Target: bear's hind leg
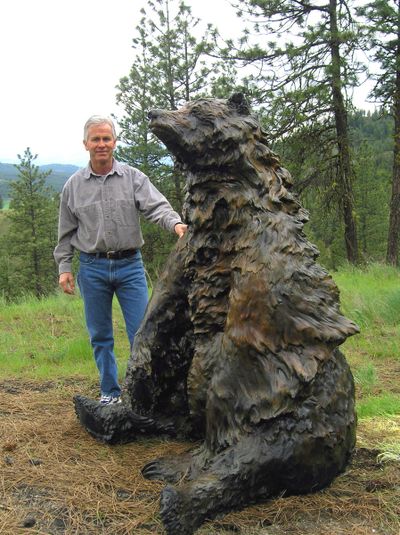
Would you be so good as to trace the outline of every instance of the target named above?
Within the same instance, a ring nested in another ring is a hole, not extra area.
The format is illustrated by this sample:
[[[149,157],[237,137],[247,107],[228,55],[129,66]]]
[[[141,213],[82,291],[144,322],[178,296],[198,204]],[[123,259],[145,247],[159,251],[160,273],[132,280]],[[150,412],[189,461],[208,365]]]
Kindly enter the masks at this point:
[[[279,460],[279,452],[273,453],[276,447],[272,444],[270,453],[264,450],[268,449],[261,436],[249,436],[238,444],[225,450],[213,458],[208,468],[199,473],[197,477],[185,481],[176,487],[168,486],[162,490],[160,504],[160,514],[168,535],[192,535],[206,520],[214,518],[218,513],[224,513],[234,509],[239,509],[244,506],[257,501],[256,497],[261,493],[264,498],[275,494],[276,487],[273,475],[266,474],[268,467],[272,471]],[[255,483],[262,471],[264,481],[261,485]]]
[[[316,491],[328,485],[344,468],[349,456],[349,446],[352,442],[352,429],[342,430],[334,438],[330,435],[316,437],[310,432],[292,422],[278,421],[266,431],[244,437],[240,442],[216,455],[205,469],[191,479],[187,479],[175,487],[167,486],[161,493],[160,513],[168,535],[191,535],[206,520],[215,518],[218,514],[236,510],[283,493],[298,494]]]

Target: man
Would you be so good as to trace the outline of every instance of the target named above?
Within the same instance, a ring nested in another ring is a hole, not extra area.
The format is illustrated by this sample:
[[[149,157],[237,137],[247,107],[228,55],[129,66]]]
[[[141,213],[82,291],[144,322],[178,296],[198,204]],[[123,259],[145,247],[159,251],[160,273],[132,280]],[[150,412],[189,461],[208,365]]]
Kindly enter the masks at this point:
[[[144,314],[148,297],[148,292],[140,250],[143,244],[143,239],[139,219],[139,214],[182,237],[187,229],[164,196],[153,186],[147,176],[135,168],[115,160],[113,155],[116,144],[116,132],[112,121],[109,117],[93,116],[85,123],[83,144],[91,157],[87,167],[79,170],[66,182],[61,195],[58,243],[53,254],[59,268],[59,284],[65,293],[74,294],[75,285],[71,267],[74,250],[80,251],[80,264],[78,276],[78,284],[84,303],[86,323],[100,376],[101,404],[120,403],[121,388],[118,383],[117,365],[114,353],[114,343],[112,323],[112,300],[115,292],[122,310],[131,346]]]

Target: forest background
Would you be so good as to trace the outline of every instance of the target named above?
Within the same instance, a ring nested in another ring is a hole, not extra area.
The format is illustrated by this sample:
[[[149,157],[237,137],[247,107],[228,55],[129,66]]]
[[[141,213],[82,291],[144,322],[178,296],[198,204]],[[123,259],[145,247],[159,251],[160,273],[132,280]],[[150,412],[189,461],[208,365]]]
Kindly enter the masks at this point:
[[[321,251],[320,262],[333,271],[347,263],[359,265],[382,261],[398,267],[400,208],[400,9],[398,1],[377,0],[367,3],[339,0],[313,1],[239,0],[227,3],[227,9],[234,7],[244,28],[240,38],[221,37],[211,25],[199,35],[199,20],[193,16],[190,7],[180,0],[150,0],[131,40],[136,59],[130,70],[117,84],[116,101],[125,113],[116,119],[120,134],[116,157],[144,171],[180,213],[185,197],[184,178],[175,167],[165,148],[149,133],[147,115],[151,108],[176,109],[185,101],[205,96],[224,98],[239,90],[245,94],[268,135],[272,147],[293,175],[295,191],[311,215],[305,232]],[[15,301],[28,294],[41,298],[57,290],[57,274],[52,255],[57,239],[57,216],[60,190],[73,168],[49,169],[35,166],[36,155],[26,148],[13,175],[6,166],[0,166],[0,294],[6,302]],[[145,240],[144,256],[150,283],[155,280],[174,242],[174,237],[143,220]],[[371,82],[370,100],[377,105],[374,113],[355,108],[352,100],[353,90],[366,79]]]

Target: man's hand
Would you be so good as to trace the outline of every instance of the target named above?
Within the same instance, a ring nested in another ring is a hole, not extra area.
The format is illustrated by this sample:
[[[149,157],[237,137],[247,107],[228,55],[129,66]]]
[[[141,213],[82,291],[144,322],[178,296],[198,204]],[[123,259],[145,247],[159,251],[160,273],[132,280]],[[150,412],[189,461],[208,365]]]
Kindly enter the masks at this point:
[[[74,294],[75,288],[74,278],[71,272],[65,272],[59,275],[59,284],[63,291],[68,294]]]
[[[183,237],[187,230],[188,226],[185,224],[181,223],[177,223],[174,228],[175,232],[179,237],[179,238]]]

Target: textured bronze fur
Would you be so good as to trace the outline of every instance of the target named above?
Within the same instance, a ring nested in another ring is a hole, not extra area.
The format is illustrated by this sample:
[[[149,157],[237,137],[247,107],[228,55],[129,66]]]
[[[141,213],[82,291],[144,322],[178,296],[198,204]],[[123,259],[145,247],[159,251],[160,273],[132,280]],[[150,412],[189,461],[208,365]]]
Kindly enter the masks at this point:
[[[359,329],[340,313],[338,289],[327,272],[315,262],[318,252],[302,233],[307,214],[291,192],[292,179],[268,147],[266,137],[257,120],[251,116],[243,96],[234,94],[229,100],[206,99],[190,102],[177,111],[152,110],[150,128],[164,142],[187,177],[187,190],[184,217],[190,228],[170,257],[153,295],[132,352],[126,378],[123,406],[101,407],[95,402],[79,396],[75,400],[77,414],[91,435],[111,443],[134,439],[138,435],[174,433],[179,436],[201,438],[201,446],[183,456],[155,460],[142,469],[145,477],[180,484],[165,486],[161,496],[161,515],[168,535],[190,535],[208,518],[283,493],[306,493],[325,487],[345,468],[355,443],[354,385],[350,370],[337,346]]]

